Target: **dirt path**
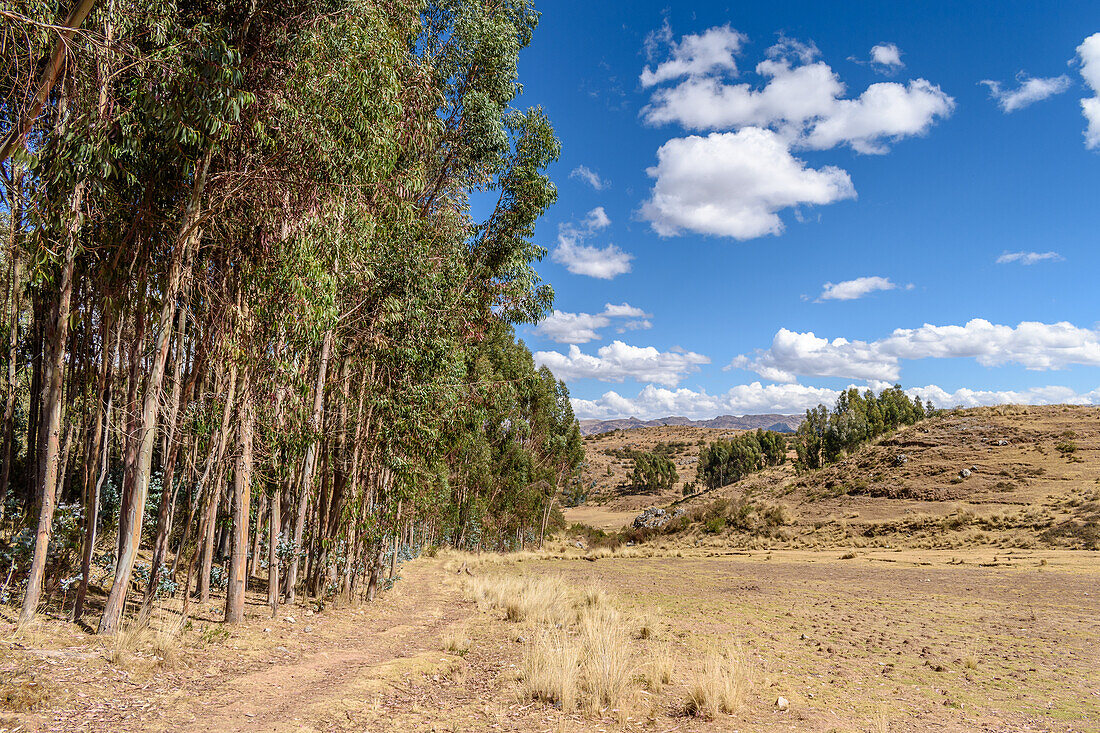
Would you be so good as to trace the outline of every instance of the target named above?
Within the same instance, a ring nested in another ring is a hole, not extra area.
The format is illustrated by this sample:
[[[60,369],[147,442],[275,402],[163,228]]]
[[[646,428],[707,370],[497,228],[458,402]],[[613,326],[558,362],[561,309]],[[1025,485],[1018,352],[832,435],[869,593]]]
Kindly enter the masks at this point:
[[[18,718],[25,730],[74,731],[244,731],[383,730],[387,727],[364,727],[363,718],[374,718],[385,704],[384,697],[422,685],[461,666],[461,658],[442,651],[442,636],[452,624],[463,622],[473,612],[437,561],[419,561],[406,566],[397,589],[373,604],[316,614],[298,606],[281,609],[278,619],[267,618],[261,606],[254,606],[249,618],[226,639],[180,650],[181,663],[173,668],[142,667],[141,657],[126,667],[109,662],[110,651],[85,640],[86,647],[67,646],[54,650],[28,648],[21,662],[35,666],[38,677],[48,679],[53,692],[48,710]],[[14,730],[13,720],[0,720],[0,730]]]

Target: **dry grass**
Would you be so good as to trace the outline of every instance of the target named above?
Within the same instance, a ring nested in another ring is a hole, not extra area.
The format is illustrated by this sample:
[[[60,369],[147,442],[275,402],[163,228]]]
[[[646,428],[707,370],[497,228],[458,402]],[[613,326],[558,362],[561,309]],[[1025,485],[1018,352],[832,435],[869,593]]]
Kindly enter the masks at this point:
[[[633,681],[638,664],[630,639],[625,630],[625,624],[615,611],[601,609],[585,614],[579,623],[578,636],[583,684],[586,695],[585,705],[589,712],[595,713],[605,707],[618,709],[627,702],[633,693]]]
[[[25,669],[20,669],[3,675],[0,679],[0,709],[14,713],[31,712],[43,707],[50,697],[48,686],[36,678],[33,673]],[[0,730],[5,730],[4,721],[0,719]]]
[[[615,610],[606,591],[593,583],[578,590],[570,588],[559,576],[518,577],[505,575],[488,575],[470,578],[466,584],[466,596],[483,607],[503,609],[505,619],[531,626],[533,639],[527,644],[519,671],[520,692],[523,698],[542,700],[571,713],[579,707],[592,715],[611,709],[621,712],[630,704],[639,681],[645,679],[631,632],[637,623]]]
[[[465,628],[450,628],[444,635],[442,641],[443,647],[446,651],[463,656],[468,652],[472,644],[469,634]]]
[[[641,679],[648,689],[655,693],[660,693],[664,686],[672,682],[674,671],[674,656],[671,646],[666,644],[649,649],[645,663],[641,669]]]
[[[559,707],[564,711],[571,712],[577,706],[579,681],[580,651],[575,639],[565,632],[554,630],[543,630],[525,648],[521,668],[521,691],[523,696],[529,699],[541,700]]]
[[[689,682],[686,712],[695,716],[713,718],[723,713],[734,713],[742,707],[752,683],[751,668],[739,644],[733,644],[724,648],[714,649],[705,657],[702,668]]]

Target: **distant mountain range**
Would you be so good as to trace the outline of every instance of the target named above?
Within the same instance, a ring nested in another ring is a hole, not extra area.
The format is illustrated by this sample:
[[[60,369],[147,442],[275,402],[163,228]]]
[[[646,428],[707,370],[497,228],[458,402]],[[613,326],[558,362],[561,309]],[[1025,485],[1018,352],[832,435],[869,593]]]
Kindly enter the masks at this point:
[[[628,430],[648,427],[671,426],[684,426],[723,429],[747,430],[763,428],[780,432],[794,432],[803,420],[803,415],[764,414],[739,416],[725,415],[707,420],[693,420],[680,416],[672,416],[645,421],[633,417],[624,419],[606,420],[587,419],[579,421],[582,435],[598,434],[618,430]]]

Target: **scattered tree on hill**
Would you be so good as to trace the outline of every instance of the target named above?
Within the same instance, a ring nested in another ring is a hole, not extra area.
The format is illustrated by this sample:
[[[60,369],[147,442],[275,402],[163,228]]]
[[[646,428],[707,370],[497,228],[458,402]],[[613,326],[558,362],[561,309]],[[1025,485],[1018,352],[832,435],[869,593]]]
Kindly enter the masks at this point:
[[[736,482],[749,474],[769,466],[781,465],[786,459],[786,437],[774,431],[760,429],[746,432],[729,439],[720,439],[711,443],[701,450],[697,470],[697,481],[709,488],[716,488]]]
[[[631,472],[628,476],[628,482],[633,489],[639,491],[654,492],[671,489],[678,480],[678,476],[673,461],[667,457],[659,454],[636,451],[633,455],[633,466]]]
[[[805,419],[796,432],[794,439],[800,467],[812,469],[831,463],[862,444],[903,425],[911,425],[932,412],[931,404],[923,405],[919,399],[910,399],[899,385],[883,390],[877,397],[870,389],[861,394],[855,387],[841,393],[832,411],[822,405],[807,411]]]

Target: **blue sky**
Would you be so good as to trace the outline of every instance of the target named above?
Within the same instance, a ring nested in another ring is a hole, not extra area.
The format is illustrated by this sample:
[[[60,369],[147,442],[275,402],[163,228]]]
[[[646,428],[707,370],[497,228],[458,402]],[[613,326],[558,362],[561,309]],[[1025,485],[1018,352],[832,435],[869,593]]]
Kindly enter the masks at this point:
[[[560,199],[539,225],[536,239],[551,251],[538,270],[556,288],[555,314],[540,326],[520,328],[520,337],[568,384],[579,418],[803,411],[849,385],[877,387],[895,382],[942,405],[1012,402],[1100,402],[1100,335],[1095,293],[1100,260],[1100,22],[1095,2],[1061,2],[1054,13],[1034,3],[818,3],[600,3],[545,0],[533,45],[521,56],[522,106],[543,105],[555,125],[564,152],[551,171]]]

